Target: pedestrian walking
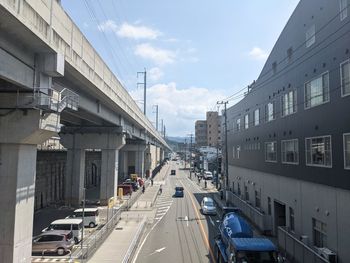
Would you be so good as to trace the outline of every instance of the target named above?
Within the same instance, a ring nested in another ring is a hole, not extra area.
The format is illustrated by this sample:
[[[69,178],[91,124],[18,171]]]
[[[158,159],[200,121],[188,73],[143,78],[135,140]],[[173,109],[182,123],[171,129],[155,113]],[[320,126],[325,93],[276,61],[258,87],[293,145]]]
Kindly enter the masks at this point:
[[[205,188],[207,188],[207,181],[205,179]]]
[[[142,193],[146,192],[145,191],[145,185],[143,185],[142,188]]]
[[[151,178],[151,186],[153,186],[153,178]]]

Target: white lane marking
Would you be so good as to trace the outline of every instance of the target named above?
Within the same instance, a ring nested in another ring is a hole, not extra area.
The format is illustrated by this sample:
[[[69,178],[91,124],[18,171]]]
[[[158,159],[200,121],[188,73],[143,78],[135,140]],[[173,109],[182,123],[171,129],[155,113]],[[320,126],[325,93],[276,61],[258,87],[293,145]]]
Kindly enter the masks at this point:
[[[215,224],[210,216],[209,217],[210,221],[213,226],[215,227]]]
[[[153,255],[154,254],[159,253],[165,249],[167,247],[163,247],[163,248],[158,249],[153,252],[154,253],[149,254],[149,256]]]
[[[157,212],[159,211],[166,210],[167,210],[171,207],[169,206],[165,206],[167,207],[163,207],[157,208]]]
[[[155,206],[157,207],[162,207],[171,205],[173,202],[172,201],[170,202],[165,202],[158,205]]]
[[[184,220],[185,220],[188,228],[189,225],[188,220],[188,216],[185,216]]]

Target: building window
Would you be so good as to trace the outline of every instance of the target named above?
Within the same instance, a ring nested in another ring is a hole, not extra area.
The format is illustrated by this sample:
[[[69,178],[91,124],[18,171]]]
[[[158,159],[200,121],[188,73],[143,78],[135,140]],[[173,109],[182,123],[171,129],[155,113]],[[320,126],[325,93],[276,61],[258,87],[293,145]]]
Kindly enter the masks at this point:
[[[350,169],[350,133],[346,134],[344,134],[344,165],[345,169]]]
[[[275,74],[277,71],[277,62],[273,62],[272,65],[273,74]]]
[[[276,103],[272,102],[270,103],[268,103],[265,108],[265,112],[266,116],[265,117],[267,122],[271,121],[275,119],[275,109],[274,104]]]
[[[294,231],[295,230],[295,226],[294,213],[294,209],[290,207],[289,208],[289,226],[291,231]]]
[[[260,192],[256,190],[255,191],[255,206],[258,208],[262,207],[261,206],[260,196]]]
[[[236,127],[237,131],[240,131],[241,129],[241,119],[237,119],[236,123]]]
[[[312,25],[306,32],[306,46],[307,48],[314,44],[315,42],[315,25]]]
[[[314,246],[319,247],[327,247],[327,224],[324,223],[314,218],[312,219],[313,223],[313,240]]]
[[[240,148],[240,146],[237,146],[237,159],[241,158],[240,157],[241,146]]]
[[[341,21],[347,17],[347,12],[348,0],[339,0],[340,6],[340,19]]]
[[[288,62],[291,62],[292,59],[293,49],[291,46],[287,51]]]
[[[236,149],[234,145],[233,147],[233,159],[237,158],[236,157]]]
[[[277,162],[277,142],[266,142],[265,145],[265,161],[270,162]]]
[[[246,114],[244,118],[244,128],[247,129],[249,128],[249,114]]]
[[[328,72],[327,72],[315,79],[306,83],[305,86],[305,108],[309,108],[325,103],[329,101],[329,76]]]
[[[285,140],[281,141],[282,160],[282,163],[293,164],[297,164],[299,163],[298,144],[298,139],[295,139],[291,140]]]
[[[282,95],[282,116],[286,116],[295,113],[297,108],[296,93],[296,91],[290,91],[287,93]]]
[[[314,166],[331,167],[332,165],[331,143],[331,136],[322,136],[324,137],[320,137],[306,138],[306,164],[309,165]]]
[[[345,96],[350,95],[350,64],[349,59],[341,64],[340,72],[341,76],[341,90],[342,96]]]
[[[271,198],[269,197],[267,198],[268,204],[268,215],[271,215]]]
[[[260,119],[260,109],[256,109],[254,112],[254,125],[257,126],[259,125]]]
[[[249,201],[249,195],[248,188],[246,184],[244,184],[245,198],[246,201]]]

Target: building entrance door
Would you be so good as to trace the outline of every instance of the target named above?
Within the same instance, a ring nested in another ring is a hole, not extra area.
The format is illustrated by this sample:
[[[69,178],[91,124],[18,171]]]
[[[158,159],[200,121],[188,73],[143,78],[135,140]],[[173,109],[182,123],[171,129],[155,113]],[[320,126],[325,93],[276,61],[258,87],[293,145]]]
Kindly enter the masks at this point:
[[[274,233],[276,237],[277,235],[279,226],[286,226],[286,210],[285,205],[275,200],[274,203]]]

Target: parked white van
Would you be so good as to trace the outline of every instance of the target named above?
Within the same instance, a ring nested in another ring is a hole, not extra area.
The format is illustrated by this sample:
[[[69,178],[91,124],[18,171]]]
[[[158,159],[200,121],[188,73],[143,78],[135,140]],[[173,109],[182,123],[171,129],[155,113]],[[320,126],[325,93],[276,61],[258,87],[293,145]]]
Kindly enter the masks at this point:
[[[83,224],[82,219],[61,219],[53,221],[47,228],[46,228],[41,231],[44,232],[54,230],[60,230],[64,231],[71,230],[73,233],[75,243],[77,243],[81,241],[83,228]]]
[[[98,208],[85,208],[84,211],[84,226],[87,226],[91,228],[96,227],[99,223],[99,212]],[[65,218],[77,218],[82,219],[83,217],[83,210],[81,207],[80,209],[76,209],[73,213],[73,214]]]

